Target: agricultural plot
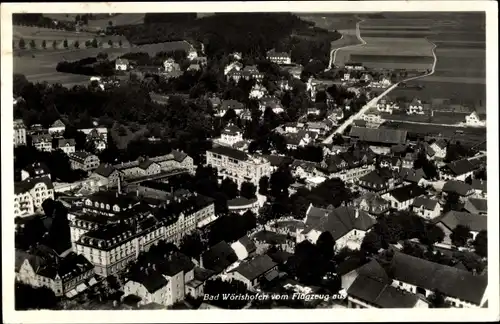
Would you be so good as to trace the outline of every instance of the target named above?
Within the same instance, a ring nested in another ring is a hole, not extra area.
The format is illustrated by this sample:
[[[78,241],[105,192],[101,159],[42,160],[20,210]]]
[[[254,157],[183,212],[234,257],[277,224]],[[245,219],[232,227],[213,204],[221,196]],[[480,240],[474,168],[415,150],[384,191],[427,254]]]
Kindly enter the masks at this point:
[[[435,32],[428,30],[406,30],[384,29],[379,29],[375,30],[371,29],[365,29],[364,26],[361,30],[361,34],[365,37],[393,38],[424,38],[435,34]]]
[[[103,29],[109,25],[109,21],[111,21],[113,26],[125,25],[140,24],[144,22],[145,13],[122,13],[110,16],[106,14],[99,14],[93,19],[88,19],[88,26],[90,29],[97,28]],[[44,16],[55,20],[66,21],[75,21],[77,14],[44,14]]]
[[[313,15],[309,14],[297,14],[301,19],[315,23],[316,27],[317,27],[332,31],[337,30],[351,29],[355,30],[356,24],[359,20],[353,14],[346,15],[337,14],[333,15],[324,14],[326,15],[318,14]]]
[[[403,97],[411,100],[412,98],[416,97],[429,102],[435,98],[449,98],[453,99],[457,102],[476,104],[481,100],[484,102],[486,97],[486,89],[484,84],[473,83],[469,84],[449,82],[427,81],[430,77],[426,77],[416,81],[412,81],[407,83],[408,88],[398,87],[391,92],[391,97]],[[418,86],[424,87],[421,89],[415,88]]]

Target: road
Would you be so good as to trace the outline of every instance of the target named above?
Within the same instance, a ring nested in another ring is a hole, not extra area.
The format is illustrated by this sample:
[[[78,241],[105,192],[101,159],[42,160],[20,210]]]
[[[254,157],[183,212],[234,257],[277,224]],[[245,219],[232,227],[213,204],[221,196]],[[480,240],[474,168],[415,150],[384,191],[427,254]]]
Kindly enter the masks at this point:
[[[405,82],[412,81],[421,78],[429,76],[435,73],[435,69],[437,61],[437,57],[435,51],[436,45],[428,40],[433,46],[432,51],[434,61],[430,72],[426,74],[409,78],[398,82],[387,89],[382,93],[378,96],[371,100],[356,113],[349,118],[341,125],[329,136],[323,141],[323,144],[331,144],[333,137],[337,134],[342,134],[348,126],[352,124],[354,120],[358,119],[367,111],[371,108],[376,106],[376,105],[381,98],[385,96],[397,87],[400,83]],[[357,25],[358,29],[359,31],[359,25]]]
[[[326,71],[330,70],[334,64],[336,57],[337,51],[343,49],[357,47],[366,45],[366,42],[362,39],[360,31],[360,23],[364,21],[365,20],[361,20],[357,22],[356,27],[356,36],[360,42],[360,44],[352,45],[345,46],[337,48],[331,51],[329,65]],[[343,35],[342,35],[341,39],[345,36]]]

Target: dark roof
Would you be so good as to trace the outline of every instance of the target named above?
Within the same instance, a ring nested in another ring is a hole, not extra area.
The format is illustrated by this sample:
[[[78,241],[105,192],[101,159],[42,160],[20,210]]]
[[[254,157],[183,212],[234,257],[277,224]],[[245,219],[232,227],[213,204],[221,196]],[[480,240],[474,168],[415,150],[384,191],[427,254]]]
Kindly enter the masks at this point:
[[[227,205],[230,207],[234,207],[243,206],[249,205],[254,203],[258,200],[256,199],[258,198],[248,199],[244,197],[238,197],[227,201]]]
[[[30,177],[33,177],[42,175],[46,174],[50,174],[50,171],[46,164],[42,162],[36,162],[26,167],[24,170],[25,171],[28,173]]]
[[[240,102],[235,100],[223,100],[220,105],[220,108],[225,110],[234,109],[243,109],[244,107],[243,103]]]
[[[374,170],[358,179],[360,180],[358,181],[363,181],[372,184],[383,184],[385,185],[389,179],[393,178],[394,176],[393,172],[390,169],[384,168],[378,170]]]
[[[473,189],[485,192],[487,192],[487,181],[479,179],[473,179],[471,185]]]
[[[479,232],[479,231],[487,229],[487,217],[481,215],[468,213],[468,212],[450,211],[438,218],[437,218],[432,222],[437,223],[441,223],[451,230],[455,229],[457,225],[461,225],[468,226],[471,231]]]
[[[413,207],[419,208],[423,206],[426,210],[434,210],[438,204],[438,201],[425,197],[417,197],[412,204]]]
[[[467,195],[472,189],[472,187],[468,184],[464,182],[456,180],[450,180],[445,183],[442,189],[443,192],[454,192],[462,196],[467,196]]]
[[[146,271],[136,271],[131,275],[130,280],[141,284],[147,289],[149,293],[153,293],[160,289],[164,287],[168,284],[168,280],[164,278],[162,274],[157,271],[152,270],[151,268]]]
[[[279,250],[273,253],[269,252],[268,254],[272,261],[279,264],[283,264],[287,262],[290,257],[294,255],[293,254],[285,251],[279,251]]]
[[[307,211],[306,212],[306,219],[305,224],[306,226],[315,224],[321,220],[323,218],[327,216],[330,211],[330,210],[317,207],[316,207],[311,204]]]
[[[413,199],[426,193],[425,189],[414,184],[410,184],[402,187],[397,188],[387,192],[387,194],[389,194],[397,200],[397,201],[402,202],[409,201],[407,200]]]
[[[453,174],[458,176],[459,175],[465,174],[469,172],[473,171],[477,168],[467,159],[463,159],[461,160],[452,162],[447,164],[446,166]]]
[[[424,171],[421,168],[416,170],[407,168],[402,168],[400,172],[400,174],[401,178],[405,181],[416,183],[418,183],[425,175]]]
[[[214,275],[214,271],[207,269],[199,267],[195,267],[194,270],[194,279],[199,281],[204,282]]]
[[[86,158],[93,155],[94,154],[84,151],[77,151],[69,154],[69,158],[80,162],[84,162]]]
[[[116,170],[112,165],[104,163],[101,163],[98,167],[94,172],[95,173],[102,176],[106,178],[110,176]]]
[[[249,280],[253,280],[261,276],[273,268],[278,265],[267,255],[260,255],[249,261],[244,262],[237,267],[233,271],[240,273],[241,275]]]
[[[407,134],[407,130],[399,130],[380,128],[376,129],[372,128],[364,128],[355,126],[351,128],[349,136],[357,138],[362,141],[373,143],[396,144],[403,144],[406,142]]]
[[[244,246],[248,253],[254,252],[256,250],[256,246],[254,242],[247,236],[245,235],[238,240],[238,242]]]
[[[236,254],[229,244],[225,241],[221,241],[206,251],[202,254],[203,266],[204,268],[212,270],[219,273],[238,260],[238,258]]]
[[[222,133],[230,135],[234,135],[241,134],[242,132],[242,130],[238,127],[232,124],[230,124],[223,129]]]
[[[359,268],[363,265],[367,263],[367,261],[360,258],[352,257],[348,257],[347,259],[342,262],[337,266],[336,271],[337,275],[342,276],[349,273],[354,270],[358,269]]]
[[[75,146],[76,144],[75,140],[71,138],[72,139],[68,139],[62,138],[57,140],[59,141],[58,142],[57,141],[58,147],[62,147],[67,145],[71,146]]]
[[[487,276],[479,275],[475,275],[470,272],[456,268],[432,262],[398,252],[395,252],[390,265],[390,273],[394,279],[423,288],[434,291],[438,291],[447,296],[456,298],[479,305],[485,292],[488,282]]]
[[[15,194],[19,194],[27,192],[34,188],[36,184],[40,183],[44,183],[47,187],[47,189],[54,189],[53,184],[51,180],[48,176],[41,176],[43,177],[29,178],[28,178],[22,181],[14,183]]]
[[[413,308],[419,300],[419,297],[413,294],[403,291],[391,286],[390,283],[385,282],[365,276],[358,276],[348,289],[347,294],[364,301],[379,308]]]
[[[167,260],[162,260],[156,264],[157,270],[161,273],[168,276],[174,276],[182,271],[186,273],[195,268],[195,266],[191,259],[185,255],[180,253],[173,253],[169,255]]]
[[[185,152],[176,150],[172,150],[171,154],[173,154],[174,158],[175,161],[180,162],[184,161],[187,157],[190,157]]]
[[[63,120],[59,119],[55,121],[51,126],[51,128],[60,127],[65,127],[65,124],[61,121]]]
[[[487,213],[487,200],[485,199],[469,198],[465,204],[464,209],[472,213]]]
[[[285,165],[289,163],[293,162],[293,158],[287,156],[271,155],[263,155],[263,157],[267,159],[270,162],[271,166],[278,167]]]
[[[248,159],[247,155],[245,152],[228,147],[224,146],[218,146],[210,149],[209,151],[218,154],[227,156],[238,160],[245,161]]]

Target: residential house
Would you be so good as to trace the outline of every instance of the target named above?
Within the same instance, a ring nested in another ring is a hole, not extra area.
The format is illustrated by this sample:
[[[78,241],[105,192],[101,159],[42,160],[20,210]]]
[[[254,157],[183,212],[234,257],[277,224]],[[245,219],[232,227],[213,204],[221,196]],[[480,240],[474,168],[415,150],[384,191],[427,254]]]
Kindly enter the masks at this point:
[[[414,98],[411,102],[407,104],[406,112],[408,115],[419,114],[421,114],[420,115],[425,113],[424,108],[424,106],[421,100],[417,98]]]
[[[217,143],[223,145],[227,146],[232,147],[237,143],[243,141],[243,132],[240,128],[235,125],[231,123],[222,130],[220,138],[216,140]]]
[[[317,122],[309,122],[305,124],[307,130],[318,133],[320,135],[325,135],[328,131],[332,129],[333,125],[333,124],[329,119],[325,119],[325,120]]]
[[[122,176],[126,179],[130,179],[135,178],[158,174],[161,173],[161,168],[159,164],[149,159],[140,157],[135,161],[133,161],[114,165],[114,168],[118,170]]]
[[[22,119],[16,119],[13,124],[14,128],[14,140],[13,138],[14,147],[25,145],[27,144],[26,131],[26,127]]]
[[[191,61],[192,61],[198,58],[198,54],[196,50],[193,48],[191,48],[187,54],[187,59]]]
[[[359,209],[364,211],[376,217],[385,214],[389,210],[390,206],[389,202],[381,197],[375,193],[367,192],[359,198],[355,202]]]
[[[349,136],[355,141],[360,141],[368,143],[372,145],[381,145],[383,146],[399,144],[405,144],[407,137],[407,130],[387,129],[380,129],[356,127],[355,126],[351,128]]]
[[[55,251],[40,251],[40,247],[31,253],[18,250],[16,250],[15,259],[16,281],[18,281],[34,287],[45,287],[53,291],[56,296],[64,296],[71,298],[96,283],[93,265],[82,255],[71,252],[64,257],[60,257]]]
[[[211,270],[216,274],[220,274],[228,268],[233,264],[238,261],[238,257],[235,252],[227,242],[221,241],[204,252],[202,253],[200,261],[200,267]]]
[[[379,161],[379,167],[382,168],[387,168],[397,172],[401,172],[402,170],[402,161],[399,157],[395,156],[380,156]]]
[[[52,136],[49,134],[40,134],[38,135],[32,135],[32,145],[38,150],[44,152],[51,152],[52,150]]]
[[[339,178],[344,181],[351,182],[356,180],[370,173],[375,168],[373,164],[375,161],[375,155],[368,150],[366,151],[358,149],[353,150],[349,150],[345,152],[338,153],[334,155],[326,156],[317,169],[330,178]]]
[[[47,199],[54,199],[54,187],[50,178],[46,176],[41,177],[29,178],[14,184],[14,216],[29,216],[40,210],[43,202]]]
[[[68,155],[75,152],[75,147],[76,143],[74,139],[72,139],[58,138],[56,144],[56,149],[60,149],[65,153]]]
[[[394,102],[389,98],[386,96],[382,98],[377,102],[376,107],[379,112],[382,112],[392,114],[394,110],[398,110],[399,108],[398,104]]]
[[[469,115],[465,117],[465,123],[467,126],[478,127],[485,127],[486,125],[486,118],[485,114],[478,114],[478,113],[474,111]]]
[[[120,172],[115,168],[111,165],[107,163],[101,163],[94,171],[90,176],[95,182],[97,186],[102,186],[113,187],[117,185],[120,177]]]
[[[275,97],[269,96],[264,96],[259,99],[259,109],[263,112],[265,112],[266,108],[271,108],[275,114],[279,114],[285,111],[279,99]]]
[[[350,70],[362,71],[366,69],[365,68],[362,64],[362,63],[349,62],[344,65],[344,68],[349,71]]]
[[[478,179],[473,179],[471,183],[471,185],[475,192],[474,193],[475,198],[487,199],[487,182],[486,180]]]
[[[72,169],[76,170],[91,171],[97,169],[100,163],[99,158],[95,155],[91,153],[84,151],[78,151],[73,153],[69,154],[69,158],[70,164]]]
[[[239,214],[243,214],[248,211],[252,211],[253,213],[257,214],[260,206],[257,198],[249,199],[242,197],[237,197],[227,201],[228,210],[231,212],[237,213]]]
[[[251,182],[257,186],[261,177],[266,176],[270,177],[270,162],[260,157],[252,157],[241,151],[227,147],[219,146],[208,150],[206,154],[206,161],[207,165],[210,165],[218,170],[220,179],[229,178],[235,181],[240,187],[243,182]]]
[[[231,244],[231,247],[235,252],[238,257],[238,260],[244,260],[248,258],[254,254],[256,250],[256,246],[254,242],[247,236],[243,236],[237,241]]]
[[[427,192],[425,189],[414,184],[410,184],[404,186],[393,189],[385,193],[382,197],[383,198],[390,202],[391,208],[399,210],[405,210],[410,209],[410,207],[413,203],[416,198],[423,195]]]
[[[371,128],[380,126],[384,121],[381,116],[375,113],[370,113],[366,114],[363,114],[361,118],[367,122],[367,126]]]
[[[425,174],[422,168],[415,170],[416,169],[406,168],[401,168],[400,174],[401,180],[402,178],[403,183],[410,184],[421,184],[424,179]]]
[[[374,80],[370,82],[369,86],[373,88],[387,88],[391,86],[392,84],[391,80],[388,78],[384,76],[381,76],[378,80]]]
[[[234,279],[238,280],[242,282],[246,285],[249,290],[260,284],[259,283],[263,280],[271,281],[279,276],[277,270],[278,264],[273,261],[269,256],[264,254],[265,255],[260,255],[250,260],[242,262],[240,265],[233,270],[229,272],[229,276]]]
[[[50,127],[49,126],[48,133],[52,135],[57,134],[61,135],[62,134],[63,134],[66,128],[66,126],[61,119],[57,119]]]
[[[170,171],[176,169],[185,169],[192,173],[195,171],[195,166],[193,160],[194,159],[182,151],[172,150],[173,151],[169,154],[149,158],[150,161],[157,163],[160,167],[161,171]]]
[[[487,200],[485,199],[470,198],[465,202],[464,209],[464,210],[470,213],[475,214],[483,215],[487,215]]]
[[[402,162],[402,168],[407,169],[412,169],[414,165],[414,161],[417,160],[417,153],[413,153],[407,152],[401,160]]]
[[[335,246],[336,250],[340,249],[347,246],[352,249],[359,249],[362,241],[365,235],[373,226],[376,222],[374,218],[364,211],[350,207],[340,207],[333,209],[326,209],[316,208],[311,204],[306,212],[305,229],[297,229],[297,243],[307,240],[314,244],[322,233],[327,231],[331,234],[335,241]]]
[[[208,104],[212,109],[217,111],[220,106],[222,102],[219,98],[214,95],[212,97],[208,98]]]
[[[216,116],[223,117],[229,109],[233,109],[237,116],[241,114],[243,112],[244,108],[244,104],[235,100],[223,100],[220,105],[220,106],[215,109],[216,113]]]
[[[457,226],[460,225],[468,227],[472,236],[471,238],[474,239],[480,231],[487,230],[487,216],[477,214],[473,214],[466,212],[454,211],[452,210],[439,217],[434,219],[432,222],[442,229],[445,235],[442,243],[448,245],[452,245],[451,237],[450,236]]]
[[[277,52],[273,49],[266,53],[266,59],[274,63],[279,64],[291,64],[291,55],[290,53],[282,52]]]
[[[441,213],[441,207],[440,203],[436,200],[425,197],[417,197],[410,206],[413,212],[422,217],[429,220],[438,217]]]
[[[51,176],[50,171],[46,164],[42,162],[36,162],[26,167],[25,169],[21,170],[21,180],[23,181],[29,178],[36,178],[47,177],[51,180]]]
[[[87,135],[87,143],[91,142],[95,145],[96,150],[101,151],[105,149],[107,145],[107,137],[108,131],[106,127],[102,126],[100,126],[96,123],[94,123],[94,126],[89,128],[83,128],[78,130],[80,131]]]
[[[238,72],[242,70],[244,65],[239,62],[231,62],[231,63],[227,65],[224,69],[224,75],[228,75],[231,72]]]
[[[169,58],[165,60],[163,64],[165,72],[170,72],[174,71],[175,64],[176,64],[174,59],[170,58]]]
[[[443,139],[439,139],[435,141],[429,146],[433,149],[433,150],[435,153],[435,158],[439,159],[443,159],[446,157],[447,147],[447,142]]]
[[[439,292],[445,296],[445,300],[451,303],[453,307],[464,308],[474,308],[481,307],[487,300],[487,296],[486,292],[488,284],[488,279],[486,275],[475,275],[468,271],[461,270],[457,268],[436,263],[398,252],[395,252],[391,262],[389,270],[393,280],[391,285],[415,294],[421,294],[427,298],[433,293]]]
[[[461,160],[455,161],[448,163],[439,170],[440,175],[441,179],[446,180],[456,180],[465,181],[466,177],[472,176],[473,172],[478,168],[467,159],[463,159]]]
[[[303,66],[299,64],[290,64],[288,65],[282,65],[280,66],[280,70],[284,72],[286,71],[287,72],[293,77],[296,79],[300,79],[303,69]]]
[[[359,178],[357,182],[359,186],[369,191],[383,193],[393,188],[397,185],[399,181],[399,177],[396,177],[394,171],[387,169],[372,169],[370,172]]]
[[[209,279],[213,277],[214,273],[213,271],[196,266],[194,269],[194,279],[185,283],[186,289],[185,293],[190,296],[194,298],[198,298],[204,296],[204,288],[206,283]]]
[[[450,180],[445,183],[442,189],[442,193],[443,192],[445,196],[450,193],[458,194],[458,195],[462,201],[464,201],[474,193],[474,189],[468,184],[464,182],[456,180]]]
[[[255,99],[259,100],[260,99],[266,95],[268,91],[263,85],[259,84],[255,84],[251,89],[249,94],[249,98],[251,99]]]
[[[115,70],[118,71],[127,71],[129,67],[129,60],[120,58],[115,61]]]
[[[293,176],[297,178],[301,178],[303,179],[316,177],[317,175],[316,168],[318,165],[317,163],[309,161],[301,160],[296,159],[291,163],[290,168]]]
[[[360,81],[370,84],[374,79],[372,75],[367,73],[365,73],[361,76]]]
[[[284,136],[286,141],[287,147],[289,149],[297,149],[298,147],[302,147],[307,146],[314,143],[314,142],[318,136],[318,134],[314,132],[310,132],[305,130],[301,130],[294,134],[288,134]]]

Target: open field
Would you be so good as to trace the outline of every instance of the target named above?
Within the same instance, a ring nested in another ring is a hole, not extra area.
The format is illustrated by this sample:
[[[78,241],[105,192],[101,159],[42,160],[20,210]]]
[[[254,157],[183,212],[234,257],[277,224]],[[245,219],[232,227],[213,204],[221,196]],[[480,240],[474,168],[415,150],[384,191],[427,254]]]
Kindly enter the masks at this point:
[[[102,29],[108,26],[110,20],[114,26],[124,25],[139,24],[143,23],[145,14],[143,13],[122,13],[111,16],[103,15],[97,19],[88,19],[88,27],[91,29]],[[74,21],[77,14],[44,14],[44,16],[52,19],[59,20]]]
[[[434,36],[435,32],[428,30],[402,30],[390,29],[380,30],[366,29],[362,26],[361,31],[363,38],[368,37],[391,38],[424,38],[430,36]]]
[[[297,16],[306,21],[314,22],[317,27],[332,31],[336,30],[347,29],[355,29],[356,24],[359,20],[354,14],[350,14],[346,15],[338,14],[310,14],[305,13],[303,14],[297,14]]]
[[[391,92],[390,97],[405,97],[411,100],[416,97],[424,101],[430,102],[431,99],[436,98],[448,98],[456,100],[456,102],[471,103],[475,104],[480,100],[485,101],[486,89],[484,84],[465,84],[449,82],[427,81],[430,77],[425,77],[425,78],[407,83],[409,88],[398,87]],[[419,85],[425,88],[419,90],[414,87]]]
[[[404,121],[413,122],[418,122],[432,124],[457,125],[460,123],[465,122],[465,117],[469,115],[468,113],[447,112],[443,112],[435,111],[433,117],[430,112],[430,111],[423,115],[408,115],[403,111],[398,112],[393,112],[393,114],[383,113],[380,114],[381,117],[386,120],[397,121],[406,122]]]
[[[486,47],[486,43],[485,42],[477,41],[470,41],[466,42],[462,41],[434,41],[434,42],[440,50],[441,49],[462,49],[467,48],[476,49],[481,49],[484,51]]]

